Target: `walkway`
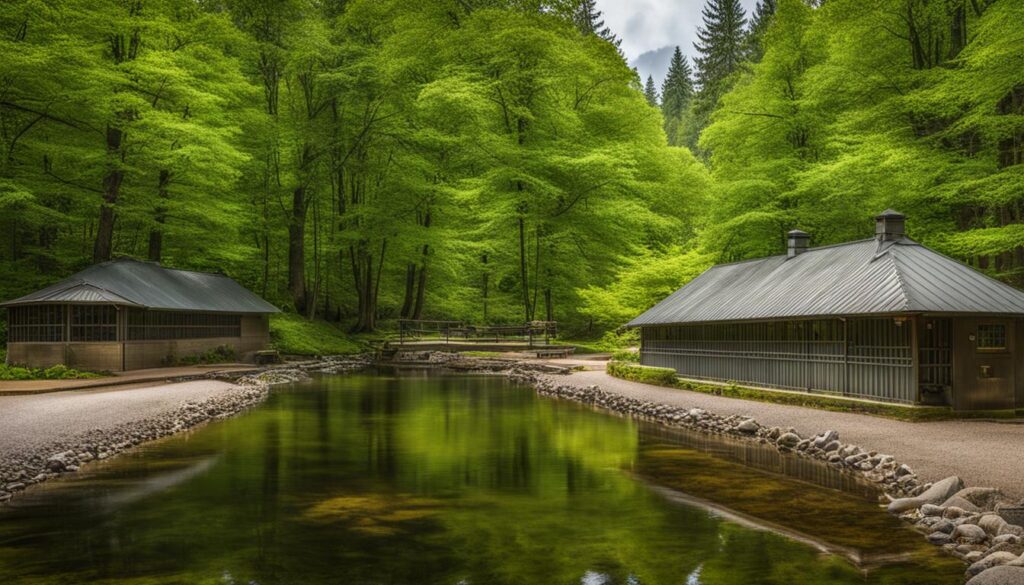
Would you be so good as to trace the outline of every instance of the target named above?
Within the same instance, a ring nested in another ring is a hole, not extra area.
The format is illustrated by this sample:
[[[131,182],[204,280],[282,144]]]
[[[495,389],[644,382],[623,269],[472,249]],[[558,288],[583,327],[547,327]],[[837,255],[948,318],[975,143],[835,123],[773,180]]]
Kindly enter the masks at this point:
[[[0,396],[0,462],[4,456],[31,452],[35,448],[47,445],[57,440],[71,439],[93,429],[106,429],[172,412],[188,401],[201,401],[235,388],[231,383],[212,380],[200,380],[173,384],[121,386],[22,396]]]
[[[1024,496],[1024,421],[1000,422],[964,420],[914,423],[858,414],[826,411],[809,408],[749,401],[683,390],[671,389],[623,380],[610,376],[603,371],[581,371],[568,376],[553,377],[556,383],[583,386],[596,385],[606,391],[640,399],[689,408],[698,407],[717,414],[751,416],[763,425],[795,428],[803,437],[811,436],[828,429],[837,430],[841,441],[895,456],[897,460],[907,464],[926,481],[933,481],[952,475],[959,475],[968,486],[996,486],[1015,498]]]
[[[129,384],[160,383],[175,379],[204,377],[212,373],[221,372],[236,372],[254,370],[254,366],[243,364],[215,364],[213,365],[202,365],[144,369],[117,372],[110,376],[86,379],[46,380],[0,381],[0,396],[33,394],[124,385]]]

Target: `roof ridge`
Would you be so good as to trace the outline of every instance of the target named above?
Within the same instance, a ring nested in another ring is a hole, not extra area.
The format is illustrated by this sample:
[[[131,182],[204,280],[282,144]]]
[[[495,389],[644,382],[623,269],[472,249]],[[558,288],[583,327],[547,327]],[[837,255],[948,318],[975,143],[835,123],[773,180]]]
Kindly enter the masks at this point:
[[[814,247],[809,248],[799,254],[802,255],[817,251],[852,245],[861,244],[875,240],[875,238],[867,238],[865,239],[842,242]],[[733,261],[715,264],[708,269],[712,269],[724,266],[733,266],[741,264],[777,258],[783,258],[788,256],[785,253]],[[920,246],[920,244],[911,240],[907,239],[914,245]]]
[[[899,293],[903,300],[901,310],[908,310],[911,306],[909,293],[906,286],[900,267],[895,254],[890,253],[895,247],[895,245],[889,245],[882,254],[887,256],[896,281]]]

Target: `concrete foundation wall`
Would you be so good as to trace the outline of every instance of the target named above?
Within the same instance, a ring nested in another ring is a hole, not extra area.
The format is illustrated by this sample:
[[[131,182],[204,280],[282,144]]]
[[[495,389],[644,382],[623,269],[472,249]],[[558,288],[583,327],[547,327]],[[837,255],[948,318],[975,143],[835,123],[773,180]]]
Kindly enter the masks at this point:
[[[8,343],[7,363],[36,367],[48,367],[58,364],[65,364],[76,369],[117,371],[166,366],[171,361],[207,352],[220,346],[227,346],[233,348],[239,360],[250,361],[254,352],[268,348],[270,343],[268,317],[260,315],[241,317],[241,337],[146,341],[76,343]],[[122,367],[122,344],[124,361]]]
[[[7,364],[31,367],[47,367],[65,362],[65,348],[63,343],[7,343]]]

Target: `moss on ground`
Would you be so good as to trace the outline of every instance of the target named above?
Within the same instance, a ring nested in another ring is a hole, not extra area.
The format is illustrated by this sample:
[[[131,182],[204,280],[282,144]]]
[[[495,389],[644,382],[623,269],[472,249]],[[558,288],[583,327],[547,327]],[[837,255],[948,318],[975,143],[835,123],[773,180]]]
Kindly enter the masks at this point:
[[[273,347],[283,354],[298,355],[329,355],[352,354],[363,352],[367,349],[363,344],[355,340],[339,327],[333,324],[321,321],[310,321],[299,315],[283,313],[270,316],[270,332]]]
[[[814,408],[831,411],[865,414],[906,421],[917,422],[969,418],[1014,418],[1022,411],[1007,410],[958,412],[948,407],[911,406],[854,400],[827,396],[752,388],[730,384],[712,384],[679,379],[673,369],[651,367],[610,360],[606,368],[607,374],[626,380],[734,398],[779,404]]]

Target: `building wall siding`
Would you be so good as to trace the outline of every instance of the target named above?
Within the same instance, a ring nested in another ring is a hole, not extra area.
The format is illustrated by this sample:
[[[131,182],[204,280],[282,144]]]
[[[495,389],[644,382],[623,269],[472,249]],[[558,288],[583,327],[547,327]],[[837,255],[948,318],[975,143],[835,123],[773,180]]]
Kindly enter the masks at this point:
[[[123,369],[128,370],[166,366],[170,361],[207,352],[220,346],[232,347],[240,360],[250,359],[252,353],[269,347],[270,342],[268,317],[261,315],[242,316],[240,337],[139,341],[128,341],[123,344]],[[117,371],[122,369],[122,342],[95,342],[85,343],[8,343],[7,363],[36,367],[47,367],[65,363],[70,367],[88,370],[102,370]]]
[[[904,403],[912,403],[917,400],[909,323],[898,324],[893,318],[850,319],[845,321],[834,319],[748,323],[725,323],[642,327],[641,364],[672,368],[684,377]]]

